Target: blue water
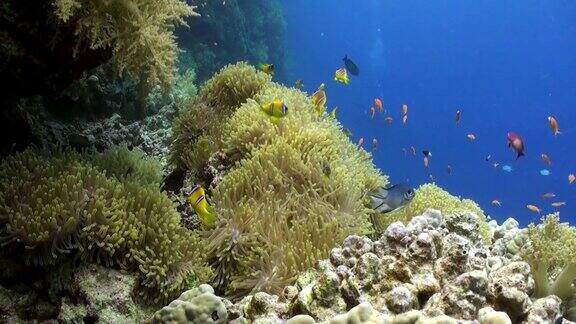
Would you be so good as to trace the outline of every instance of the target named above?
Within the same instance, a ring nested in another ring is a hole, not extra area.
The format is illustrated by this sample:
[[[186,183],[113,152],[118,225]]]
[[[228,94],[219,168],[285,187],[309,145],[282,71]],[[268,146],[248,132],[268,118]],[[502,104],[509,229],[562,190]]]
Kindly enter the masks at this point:
[[[429,182],[431,173],[436,183],[453,194],[474,199],[493,218],[500,221],[512,216],[525,225],[541,218],[526,208],[527,203],[539,206],[543,215],[557,210],[549,204],[554,201],[566,201],[567,205],[561,209],[561,219],[576,225],[576,184],[569,186],[567,176],[576,171],[576,3],[565,1],[533,0],[433,1],[400,1],[366,0],[360,1],[284,0],[287,21],[288,48],[293,58],[291,70],[293,80],[303,78],[306,92],[313,92],[321,82],[327,83],[328,107],[339,106],[339,119],[344,126],[352,130],[354,142],[364,136],[366,149],[370,150],[372,138],[379,140],[379,146],[373,154],[376,165],[395,182],[407,182],[414,186]],[[353,59],[361,70],[348,87],[333,81],[334,71],[342,66],[344,54]],[[526,156],[518,160],[506,144],[506,135],[511,130],[525,138]],[[380,97],[395,123],[386,125],[383,114],[377,114],[372,120],[367,113],[375,97]],[[546,120],[551,114],[559,121],[562,135],[554,137]],[[514,171],[507,173],[484,160],[489,153],[493,161],[512,166]],[[409,119],[406,127],[401,124],[401,107],[404,102],[409,105]],[[424,148],[433,152],[429,168],[424,169],[421,152]],[[417,147],[417,157],[403,155],[402,148]],[[552,166],[546,166],[539,157],[546,152],[552,159]],[[557,199],[545,200],[540,197],[546,192],[555,192]],[[459,126],[454,122],[455,111],[462,110],[462,120]],[[551,171],[550,176],[542,176],[539,171],[545,167]],[[501,208],[490,204],[493,199],[501,200]],[[478,139],[471,141],[465,136],[473,132]],[[453,175],[447,174],[447,165],[453,166]]]

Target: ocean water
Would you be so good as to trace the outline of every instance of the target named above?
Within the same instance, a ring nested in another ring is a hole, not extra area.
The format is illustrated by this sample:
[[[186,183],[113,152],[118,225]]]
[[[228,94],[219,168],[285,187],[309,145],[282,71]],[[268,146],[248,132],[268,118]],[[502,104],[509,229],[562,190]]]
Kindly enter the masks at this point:
[[[493,218],[500,222],[512,216],[524,226],[551,212],[560,211],[561,220],[576,224],[576,184],[569,186],[568,175],[576,171],[576,3],[568,1],[527,0],[443,1],[400,1],[366,0],[361,1],[287,0],[283,2],[287,23],[287,47],[292,58],[289,84],[302,78],[307,92],[312,93],[322,81],[327,84],[328,108],[339,107],[339,121],[352,131],[354,142],[364,137],[364,147],[370,151],[372,139],[376,138],[380,144],[373,153],[375,164],[395,183],[404,182],[416,187],[431,180],[453,194],[473,199]],[[344,85],[333,81],[335,70],[344,66],[342,59],[346,54],[361,68],[359,77],[351,76],[352,84]],[[526,156],[519,159],[507,145],[506,135],[511,130],[524,138]],[[368,116],[375,97],[381,98],[388,113]],[[548,124],[547,116],[554,116],[560,124],[561,135],[554,136]],[[410,107],[406,126],[401,123],[401,107],[404,103]],[[422,150],[432,151],[429,168],[424,168]],[[542,152],[550,156],[553,165],[547,167],[541,159]],[[527,210],[527,204],[537,205],[542,211],[540,215]],[[416,147],[416,156],[404,155],[402,149]],[[544,200],[541,196],[547,192],[554,192],[557,198]],[[454,123],[456,110],[462,111],[461,124]],[[567,202],[561,209],[552,207],[551,202]],[[384,123],[385,116],[394,117],[393,125]],[[502,171],[502,165],[511,165],[513,172]],[[545,167],[550,171],[549,177],[539,174]],[[495,198],[501,202],[501,208],[490,204]],[[475,134],[476,140],[470,141],[466,134]],[[449,164],[453,169],[452,176],[446,171]],[[494,162],[501,163],[497,169],[492,166]],[[491,154],[490,163],[484,160]]]

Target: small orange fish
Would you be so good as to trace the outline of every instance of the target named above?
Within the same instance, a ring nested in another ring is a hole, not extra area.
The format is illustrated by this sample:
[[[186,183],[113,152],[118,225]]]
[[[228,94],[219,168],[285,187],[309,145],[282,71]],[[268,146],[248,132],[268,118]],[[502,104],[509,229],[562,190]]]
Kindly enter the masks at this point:
[[[374,117],[375,113],[375,108],[373,107],[371,107],[369,111],[369,113],[372,119]]]
[[[573,174],[569,174],[568,178],[569,184],[573,184],[576,180],[576,176]]]
[[[392,124],[393,122],[393,118],[389,116],[384,119],[387,124]]]
[[[412,155],[414,155],[415,157],[416,153],[416,150],[414,146],[411,146],[411,149],[410,147]]]
[[[537,206],[530,204],[526,205],[526,207],[531,211],[535,213],[540,213],[541,211]]]
[[[461,116],[461,112],[459,109],[456,113],[455,117],[455,121],[458,126],[460,124]]]
[[[403,124],[405,125],[406,124],[408,119],[408,115],[404,115],[402,119]]]
[[[382,99],[376,98],[374,101],[376,107],[381,114],[383,111],[383,104],[381,100]]]
[[[548,119],[549,125],[554,135],[556,136],[562,133],[560,131],[559,129],[559,125],[557,121],[554,116],[549,116]]]
[[[543,193],[542,198],[547,199],[553,198],[556,197],[555,193],[549,192],[544,194]]]
[[[471,133],[467,135],[467,138],[472,141],[475,140],[476,140],[476,135],[472,133]]]
[[[408,113],[408,106],[407,104],[403,104],[402,107],[402,115],[407,115]]]
[[[451,165],[448,165],[447,167],[447,171],[449,175],[452,175],[453,169]]]
[[[502,204],[501,203],[498,199],[494,199],[491,203],[492,203],[492,205],[496,206],[501,207]]]
[[[372,143],[372,150],[376,150],[378,145],[378,140],[375,138],[373,138]]]
[[[545,164],[550,165],[552,164],[550,157],[545,153],[542,153],[541,156],[541,158]]]
[[[423,160],[423,163],[426,169],[427,167],[428,169],[429,161],[428,157],[425,156]]]
[[[560,202],[554,202],[550,205],[556,208],[558,208],[562,207],[566,205],[566,202],[564,201]]]
[[[360,138],[357,144],[357,146],[361,147],[362,146],[364,142],[364,138],[362,138],[364,137]]]

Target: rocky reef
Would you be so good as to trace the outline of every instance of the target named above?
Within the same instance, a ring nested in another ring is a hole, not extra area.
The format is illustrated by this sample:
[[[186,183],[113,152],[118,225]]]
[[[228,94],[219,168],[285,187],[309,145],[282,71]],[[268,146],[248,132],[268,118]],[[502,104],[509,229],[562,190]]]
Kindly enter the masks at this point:
[[[406,225],[399,222],[391,224],[378,240],[374,241],[367,237],[353,235],[346,238],[341,246],[333,248],[328,259],[318,261],[313,269],[299,276],[293,285],[287,285],[279,296],[261,292],[251,295],[234,304],[223,298],[216,297],[212,288],[206,285],[184,293],[176,300],[154,314],[150,323],[319,323],[546,323],[574,323],[561,316],[568,313],[566,302],[554,295],[537,298],[534,294],[535,285],[530,266],[508,248],[511,242],[523,232],[512,218],[500,226],[492,223],[492,228],[497,235],[491,245],[481,244],[478,217],[470,212],[442,215],[438,210],[428,209],[421,215],[413,217]]]

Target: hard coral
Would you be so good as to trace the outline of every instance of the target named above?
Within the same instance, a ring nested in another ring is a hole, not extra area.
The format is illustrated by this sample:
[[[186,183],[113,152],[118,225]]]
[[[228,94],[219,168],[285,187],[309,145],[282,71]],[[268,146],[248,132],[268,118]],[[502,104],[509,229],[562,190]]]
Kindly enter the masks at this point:
[[[424,184],[417,189],[414,199],[406,206],[402,209],[386,214],[377,214],[373,216],[373,221],[377,231],[381,232],[390,224],[397,221],[405,223],[411,220],[414,216],[419,215],[424,212],[427,208],[432,208],[437,209],[446,214],[460,213],[468,211],[473,213],[479,218],[480,234],[485,243],[491,242],[491,235],[489,227],[486,220],[486,216],[482,210],[474,201],[467,199],[461,199],[452,195],[434,184]]]
[[[173,72],[178,49],[172,30],[175,25],[185,24],[184,18],[190,16],[197,15],[194,11],[194,7],[187,5],[184,0],[93,0],[88,1],[72,0],[53,0],[56,16],[64,23],[70,23],[74,25],[80,41],[86,41],[92,49],[112,49],[113,59],[120,74],[125,72],[136,79],[146,80],[150,84],[162,83],[166,86],[171,85],[173,80]]]
[[[110,266],[115,265],[138,272],[140,276],[141,292],[154,302],[171,298],[200,278],[206,280],[210,272],[204,265],[205,246],[197,235],[180,226],[180,216],[170,199],[154,187],[141,185],[135,182],[121,182],[114,178],[108,178],[103,172],[91,165],[79,154],[67,151],[57,151],[46,152],[35,149],[30,149],[8,158],[0,165],[0,235],[3,245],[21,251],[20,255],[28,262],[40,265],[52,264],[69,254],[77,254],[87,261],[93,261]]]
[[[530,264],[536,284],[535,295],[539,298],[553,294],[564,300],[572,296],[576,296],[576,287],[574,283],[576,279],[576,228],[560,223],[559,213],[549,215],[542,219],[542,224],[538,225],[531,224],[527,232],[528,242],[521,251],[522,258]]]

